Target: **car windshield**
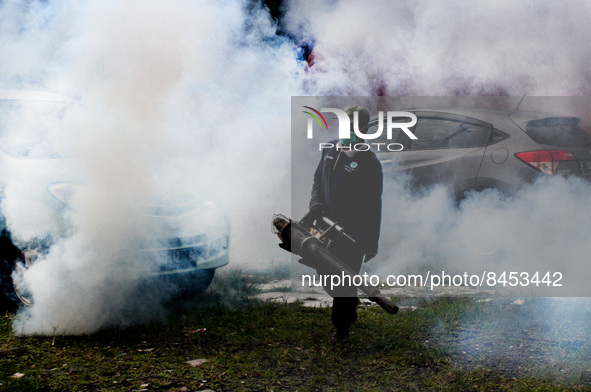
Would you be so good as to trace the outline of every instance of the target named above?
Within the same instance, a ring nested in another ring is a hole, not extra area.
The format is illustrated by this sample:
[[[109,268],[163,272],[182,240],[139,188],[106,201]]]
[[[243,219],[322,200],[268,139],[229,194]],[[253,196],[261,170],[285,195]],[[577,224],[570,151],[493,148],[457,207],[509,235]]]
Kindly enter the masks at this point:
[[[63,129],[63,120],[68,109],[73,105],[69,103],[37,100],[0,100],[0,150],[11,156],[21,158],[59,158],[61,155],[58,141],[62,139],[59,134]]]
[[[572,117],[550,117],[529,122],[526,127],[526,133],[535,141],[540,144],[557,146],[562,147],[578,147],[591,146],[591,137],[584,129],[579,126],[580,119]]]

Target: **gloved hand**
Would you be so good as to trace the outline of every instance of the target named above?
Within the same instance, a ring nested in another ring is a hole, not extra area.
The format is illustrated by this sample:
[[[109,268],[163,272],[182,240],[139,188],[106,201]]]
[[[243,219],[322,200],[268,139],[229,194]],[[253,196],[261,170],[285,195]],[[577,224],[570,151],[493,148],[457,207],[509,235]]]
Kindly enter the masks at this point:
[[[315,219],[320,219],[324,214],[325,216],[325,208],[323,204],[315,204],[310,208],[310,212],[311,216]]]
[[[364,255],[364,263],[366,263],[372,259],[378,254],[374,253],[371,253],[369,252]]]

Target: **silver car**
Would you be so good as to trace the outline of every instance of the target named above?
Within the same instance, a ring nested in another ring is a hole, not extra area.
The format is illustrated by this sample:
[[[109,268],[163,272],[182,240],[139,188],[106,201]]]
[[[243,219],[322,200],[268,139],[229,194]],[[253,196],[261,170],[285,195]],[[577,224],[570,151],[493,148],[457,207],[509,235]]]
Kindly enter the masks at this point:
[[[411,130],[418,140],[411,140],[407,134],[399,129],[394,129],[393,139],[385,140],[386,132],[378,139],[372,141],[372,148],[383,165],[385,176],[401,172],[410,175],[412,185],[416,188],[427,187],[438,182],[447,186],[458,201],[468,192],[494,188],[509,194],[516,192],[524,183],[530,182],[540,175],[570,175],[591,178],[591,137],[579,126],[580,118],[535,112],[468,109],[407,109],[417,116],[417,123]],[[377,117],[370,120],[369,133],[375,133],[379,125]],[[398,143],[403,147],[392,147],[392,152],[383,147],[393,142]]]

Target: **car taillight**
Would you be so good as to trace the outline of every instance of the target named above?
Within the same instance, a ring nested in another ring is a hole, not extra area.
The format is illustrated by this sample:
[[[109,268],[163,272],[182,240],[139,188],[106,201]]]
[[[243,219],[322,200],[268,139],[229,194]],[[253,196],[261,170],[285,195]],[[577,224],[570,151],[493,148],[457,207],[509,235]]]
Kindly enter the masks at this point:
[[[515,154],[521,160],[539,170],[548,174],[555,174],[561,161],[572,160],[577,160],[574,154],[568,151],[552,150],[538,150],[534,151],[523,152]]]

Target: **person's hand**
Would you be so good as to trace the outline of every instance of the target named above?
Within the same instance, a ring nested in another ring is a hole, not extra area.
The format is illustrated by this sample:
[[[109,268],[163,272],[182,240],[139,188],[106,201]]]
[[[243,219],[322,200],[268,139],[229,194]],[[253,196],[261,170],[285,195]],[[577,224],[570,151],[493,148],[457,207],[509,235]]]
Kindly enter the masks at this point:
[[[376,256],[376,253],[369,253],[369,252],[364,255],[364,263],[366,263],[372,259]]]
[[[316,204],[310,208],[310,214],[313,218],[318,219],[320,219],[325,213],[325,209],[323,204]]]

